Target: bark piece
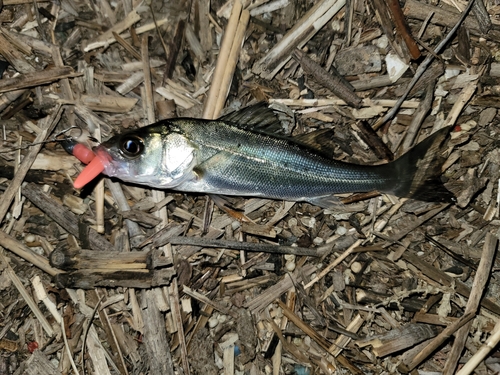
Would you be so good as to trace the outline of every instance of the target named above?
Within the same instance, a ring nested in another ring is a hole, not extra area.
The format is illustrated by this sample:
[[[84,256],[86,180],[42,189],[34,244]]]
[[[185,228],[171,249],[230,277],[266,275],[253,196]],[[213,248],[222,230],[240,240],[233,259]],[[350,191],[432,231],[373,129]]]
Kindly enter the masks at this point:
[[[372,345],[374,354],[379,357],[383,357],[396,352],[403,350],[437,335],[439,330],[435,326],[424,324],[417,324],[409,324],[399,329],[395,329],[383,334],[356,341],[357,345],[362,348],[368,345]]]
[[[34,204],[41,210],[71,234],[78,237],[80,233],[78,216],[72,213],[61,204],[57,202],[44,192],[36,184],[30,183],[23,188],[23,194]],[[97,233],[94,229],[87,227],[90,248],[98,251],[102,250],[109,251],[115,251],[114,246],[110,243],[102,236]]]

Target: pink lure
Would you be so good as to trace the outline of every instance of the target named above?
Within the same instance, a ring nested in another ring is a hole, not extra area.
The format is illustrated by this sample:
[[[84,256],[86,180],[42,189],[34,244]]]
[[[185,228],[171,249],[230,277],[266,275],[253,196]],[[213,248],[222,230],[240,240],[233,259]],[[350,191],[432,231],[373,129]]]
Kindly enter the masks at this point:
[[[79,159],[82,163],[88,164],[80,174],[74,182],[74,187],[77,189],[81,189],[103,171],[104,171],[105,167],[108,162],[105,158],[97,157],[92,151],[82,144],[76,144],[73,149],[73,155]]]

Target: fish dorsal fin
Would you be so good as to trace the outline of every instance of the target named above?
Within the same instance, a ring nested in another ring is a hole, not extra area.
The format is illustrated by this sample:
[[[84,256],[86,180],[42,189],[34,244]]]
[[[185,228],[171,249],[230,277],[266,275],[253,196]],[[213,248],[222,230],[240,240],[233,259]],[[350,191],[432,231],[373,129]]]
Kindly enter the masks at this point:
[[[257,130],[269,133],[269,134],[282,132],[283,130],[281,123],[278,117],[272,109],[268,107],[268,104],[264,102],[260,102],[256,104],[248,106],[237,111],[235,111],[220,117],[219,120],[231,123],[240,128],[251,130]]]
[[[221,121],[229,122],[235,126],[246,130],[255,131],[285,139],[289,139],[294,142],[315,150],[323,154],[329,158],[334,154],[335,148],[335,143],[333,139],[334,129],[322,129],[313,131],[309,133],[296,136],[289,136],[283,135],[283,128],[280,120],[276,113],[264,102],[260,102],[256,104],[248,106],[237,111],[232,112],[219,118]]]

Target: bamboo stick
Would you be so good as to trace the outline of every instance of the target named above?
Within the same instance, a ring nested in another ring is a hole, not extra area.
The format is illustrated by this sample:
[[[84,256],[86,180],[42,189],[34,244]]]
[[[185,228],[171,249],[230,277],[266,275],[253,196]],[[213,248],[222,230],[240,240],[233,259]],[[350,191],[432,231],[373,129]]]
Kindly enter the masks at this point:
[[[228,94],[235,70],[238,61],[246,30],[250,18],[250,14],[248,10],[243,10],[240,17],[229,55],[227,60],[226,67],[219,90],[213,114],[212,117],[217,118],[224,106]]]
[[[104,218],[104,177],[98,183],[94,191],[96,211],[96,231],[101,234],[105,233]],[[101,132],[100,128],[97,124],[94,134],[94,137],[100,142],[102,141],[101,136]]]
[[[203,117],[207,119],[214,119],[216,116],[215,110],[217,105],[218,97],[220,94],[220,90],[224,77],[229,55],[232,47],[239,21],[242,8],[241,0],[236,0],[233,7],[220,49],[211,85],[205,105]]]
[[[473,356],[469,360],[460,371],[458,371],[457,375],[468,375],[472,373],[475,369],[498,344],[500,341],[500,319],[496,324],[493,331],[491,336],[487,340]]]
[[[148,123],[154,123],[156,119],[155,117],[153,97],[153,91],[150,72],[148,44],[148,39],[146,35],[142,40],[141,47],[141,53],[143,62],[144,80],[144,91],[143,100],[146,116]],[[158,228],[159,229],[168,224],[168,219],[166,207],[163,208],[155,212],[155,215],[159,217],[162,221]],[[165,197],[165,192],[156,189],[152,191],[153,200],[156,202],[162,201]]]

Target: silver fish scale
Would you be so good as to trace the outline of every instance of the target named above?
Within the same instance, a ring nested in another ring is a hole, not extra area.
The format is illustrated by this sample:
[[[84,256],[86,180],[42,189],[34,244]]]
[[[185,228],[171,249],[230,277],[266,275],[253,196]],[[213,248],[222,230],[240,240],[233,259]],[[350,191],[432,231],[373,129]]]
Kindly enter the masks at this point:
[[[233,156],[230,161],[226,163],[220,162],[207,168],[202,164],[202,177],[205,183],[224,194],[223,191],[232,192],[237,191],[240,195],[263,196],[273,198],[289,200],[298,200],[308,197],[321,196],[346,192],[375,190],[388,181],[373,173],[347,171],[337,168],[345,177],[332,176],[333,172],[327,177],[317,173],[312,169],[308,172],[294,171],[280,167],[272,163],[249,163],[248,159],[238,156]]]
[[[303,146],[294,143],[290,140],[245,130],[221,121],[174,121],[173,123],[179,128],[179,132],[188,138],[192,143],[197,145],[196,157],[199,163],[196,169],[208,191],[224,194],[231,194],[236,192],[240,195],[261,196],[289,200],[298,200],[307,197],[322,196],[338,193],[376,190],[384,186],[394,177],[387,174],[384,167],[354,165],[328,159]]]

